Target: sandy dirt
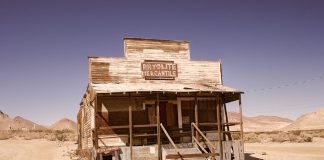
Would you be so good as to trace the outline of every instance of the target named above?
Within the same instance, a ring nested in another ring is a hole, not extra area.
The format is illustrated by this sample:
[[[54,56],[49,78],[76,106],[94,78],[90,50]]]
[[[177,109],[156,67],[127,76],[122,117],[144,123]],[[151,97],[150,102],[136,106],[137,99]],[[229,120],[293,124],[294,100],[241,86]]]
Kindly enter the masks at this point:
[[[258,143],[246,143],[245,146],[245,153],[250,156],[247,160],[255,160],[259,159],[266,160],[324,160],[324,143],[262,143],[264,144]]]
[[[21,159],[36,160],[70,160],[72,154],[77,147],[77,145],[73,142],[66,142],[50,141],[42,139],[37,139],[33,140],[0,140],[0,160],[17,160]]]
[[[48,160],[66,160],[75,159],[75,157],[72,157],[75,150],[78,146],[73,142],[66,142],[50,141],[41,139],[36,139],[32,140],[0,140],[0,160],[16,160],[20,159],[41,160],[45,159]],[[324,160],[324,143],[245,143],[245,151],[247,156],[247,160],[291,160],[291,159],[298,160]]]

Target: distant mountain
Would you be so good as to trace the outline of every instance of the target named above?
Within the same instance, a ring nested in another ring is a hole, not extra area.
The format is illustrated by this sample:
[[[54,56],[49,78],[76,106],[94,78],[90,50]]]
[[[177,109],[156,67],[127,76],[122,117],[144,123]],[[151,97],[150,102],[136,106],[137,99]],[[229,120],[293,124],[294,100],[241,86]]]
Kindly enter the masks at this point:
[[[320,129],[324,129],[324,108],[323,108],[319,110],[318,111],[304,114],[297,118],[296,121],[284,128],[284,130],[307,130]]]
[[[40,125],[33,122],[22,117],[18,116],[12,119],[6,114],[4,112],[0,111],[0,130],[8,130],[12,129],[17,130],[42,130],[47,128],[45,127]]]
[[[291,124],[293,121],[289,119],[276,116],[269,116],[261,115],[259,116],[253,117],[249,117],[243,116],[243,130],[246,131],[250,132],[259,131],[271,131],[278,130]],[[228,112],[229,122],[240,122],[240,114],[236,112]],[[229,128],[232,130],[238,130],[239,128],[239,126],[233,126]]]
[[[9,116],[0,110],[0,121],[6,119],[10,118],[9,117]]]
[[[77,130],[77,126],[76,122],[73,121],[69,119],[65,118],[64,118],[60,120],[55,123],[49,127],[52,130],[66,130],[64,129],[76,131]]]

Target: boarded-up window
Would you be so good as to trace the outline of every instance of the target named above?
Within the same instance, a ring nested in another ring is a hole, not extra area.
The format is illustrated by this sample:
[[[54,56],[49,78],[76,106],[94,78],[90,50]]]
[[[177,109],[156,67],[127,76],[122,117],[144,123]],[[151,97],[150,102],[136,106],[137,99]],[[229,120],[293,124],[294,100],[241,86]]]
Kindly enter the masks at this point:
[[[198,103],[198,117],[199,123],[206,123],[215,122],[217,121],[216,106],[216,101],[214,100],[199,100]]]
[[[181,101],[182,116],[182,120],[183,124],[190,124],[190,123],[195,121],[195,113],[194,109],[195,103],[194,101]]]
[[[109,112],[109,125],[112,126],[119,126],[128,125],[129,123],[129,118],[128,120],[129,112],[127,111],[116,111],[114,112]]]

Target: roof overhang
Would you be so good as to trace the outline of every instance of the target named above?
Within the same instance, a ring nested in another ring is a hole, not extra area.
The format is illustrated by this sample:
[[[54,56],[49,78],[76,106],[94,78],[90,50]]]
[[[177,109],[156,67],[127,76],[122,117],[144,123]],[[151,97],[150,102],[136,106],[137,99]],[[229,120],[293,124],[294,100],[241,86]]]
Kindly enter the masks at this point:
[[[140,92],[171,92],[175,93],[186,92],[207,92],[234,93],[243,93],[243,92],[237,89],[236,89],[222,85],[217,85],[213,86],[202,84],[184,84],[166,83],[160,84],[162,83],[117,83],[97,84],[91,83],[90,85],[93,90],[97,93],[119,93]]]

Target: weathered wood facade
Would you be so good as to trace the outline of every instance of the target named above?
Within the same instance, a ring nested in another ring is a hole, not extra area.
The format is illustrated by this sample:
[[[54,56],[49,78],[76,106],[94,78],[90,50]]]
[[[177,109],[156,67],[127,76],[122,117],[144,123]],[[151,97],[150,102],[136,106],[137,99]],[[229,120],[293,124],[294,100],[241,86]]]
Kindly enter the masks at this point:
[[[165,159],[204,158],[228,160],[232,159],[239,160],[244,160],[242,119],[238,122],[228,122],[226,103],[239,100],[239,109],[242,116],[241,91],[223,85],[221,65],[220,61],[196,61],[190,60],[189,42],[181,41],[133,38],[124,38],[124,58],[98,57],[89,57],[89,81],[87,89],[81,101],[78,116],[78,149],[90,152],[92,157],[99,159]],[[236,131],[230,131],[228,126],[239,125],[242,130]],[[233,132],[237,132],[238,138],[234,139]]]

